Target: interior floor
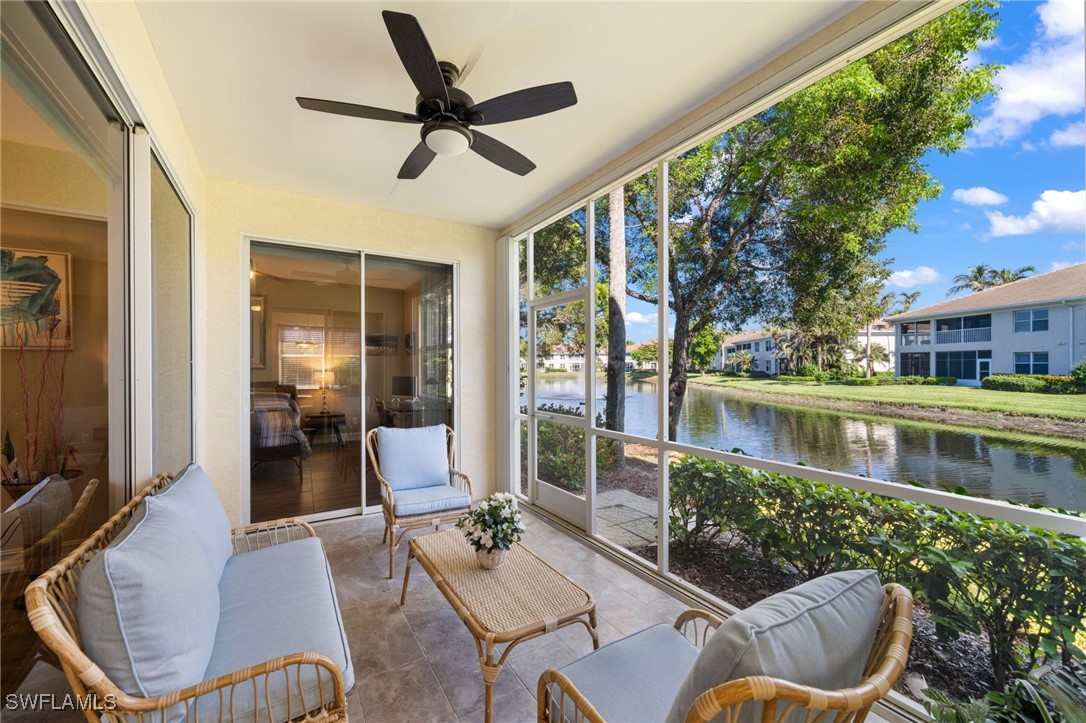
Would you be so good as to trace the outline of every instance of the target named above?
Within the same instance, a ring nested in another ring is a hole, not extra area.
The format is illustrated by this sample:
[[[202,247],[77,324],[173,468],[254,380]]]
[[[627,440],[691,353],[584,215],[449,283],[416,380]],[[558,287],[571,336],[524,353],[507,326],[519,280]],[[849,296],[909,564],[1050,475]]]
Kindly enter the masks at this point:
[[[343,448],[334,442],[313,444],[313,455],[302,461],[301,483],[297,465],[291,460],[265,461],[252,468],[250,492],[250,521],[257,522],[307,515],[341,509],[354,509],[362,506],[360,495],[360,465],[361,452],[359,442],[347,440]],[[377,480],[370,467],[367,471],[367,505],[379,504],[380,496]]]

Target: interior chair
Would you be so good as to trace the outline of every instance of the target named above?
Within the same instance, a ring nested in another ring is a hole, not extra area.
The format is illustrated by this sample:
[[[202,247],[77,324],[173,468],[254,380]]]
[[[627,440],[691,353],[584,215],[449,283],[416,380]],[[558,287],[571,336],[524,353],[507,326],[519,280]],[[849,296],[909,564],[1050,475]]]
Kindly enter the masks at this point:
[[[393,577],[396,551],[405,533],[410,530],[433,527],[438,530],[442,524],[452,524],[469,513],[472,497],[471,481],[468,476],[454,468],[455,434],[446,424],[428,427],[410,428],[377,427],[366,434],[366,446],[370,461],[380,485],[385,528],[382,543],[387,539],[389,546],[389,578]]]
[[[887,694],[905,668],[912,636],[912,596],[899,584],[880,584],[874,570],[857,570],[827,575],[770,597],[724,620],[703,610],[685,610],[672,625],[653,626],[601,648],[557,670],[546,670],[537,685],[537,721],[570,723],[638,720],[696,723],[721,720],[730,723],[798,723],[802,721],[863,722],[873,704]]]

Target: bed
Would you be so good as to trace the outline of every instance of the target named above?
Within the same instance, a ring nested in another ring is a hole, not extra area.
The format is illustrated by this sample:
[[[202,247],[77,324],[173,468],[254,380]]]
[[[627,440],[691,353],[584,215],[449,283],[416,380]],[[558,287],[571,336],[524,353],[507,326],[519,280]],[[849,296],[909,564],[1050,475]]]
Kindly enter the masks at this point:
[[[250,429],[251,469],[266,461],[290,460],[298,467],[299,485],[303,484],[303,460],[313,453],[301,424],[302,416],[297,401],[297,390],[293,385],[277,385],[273,387],[259,387],[254,385],[251,392]]]

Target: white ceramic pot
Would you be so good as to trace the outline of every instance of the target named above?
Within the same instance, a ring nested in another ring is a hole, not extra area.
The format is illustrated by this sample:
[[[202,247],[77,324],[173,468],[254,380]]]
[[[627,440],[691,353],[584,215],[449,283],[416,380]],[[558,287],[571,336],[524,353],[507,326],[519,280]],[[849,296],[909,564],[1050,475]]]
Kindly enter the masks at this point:
[[[476,551],[477,558],[481,566],[485,569],[494,569],[500,566],[504,562],[507,552],[506,550],[498,549],[489,552],[481,550]]]

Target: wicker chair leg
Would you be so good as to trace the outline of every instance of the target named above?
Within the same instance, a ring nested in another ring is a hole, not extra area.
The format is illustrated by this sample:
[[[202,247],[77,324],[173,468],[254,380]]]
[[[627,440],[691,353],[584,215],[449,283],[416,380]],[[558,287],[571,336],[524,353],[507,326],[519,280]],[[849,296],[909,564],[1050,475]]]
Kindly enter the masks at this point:
[[[389,567],[388,578],[392,579],[394,575],[395,554],[398,547],[396,536],[396,528],[389,529]]]

